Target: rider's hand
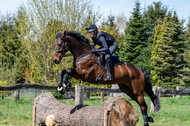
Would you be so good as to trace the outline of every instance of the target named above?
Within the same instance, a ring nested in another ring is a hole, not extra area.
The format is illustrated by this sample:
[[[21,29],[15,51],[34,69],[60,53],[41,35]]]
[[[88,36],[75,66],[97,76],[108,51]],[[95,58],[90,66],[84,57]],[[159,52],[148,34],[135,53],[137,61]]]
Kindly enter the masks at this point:
[[[93,48],[92,51],[92,53],[96,52],[96,49]]]
[[[91,47],[92,46],[93,49],[96,45],[95,43],[92,43]]]

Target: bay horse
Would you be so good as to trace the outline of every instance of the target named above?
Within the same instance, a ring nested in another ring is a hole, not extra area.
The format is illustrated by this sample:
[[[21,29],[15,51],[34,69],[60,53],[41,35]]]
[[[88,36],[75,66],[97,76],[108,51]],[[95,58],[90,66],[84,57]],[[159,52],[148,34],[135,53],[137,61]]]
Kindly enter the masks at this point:
[[[90,83],[94,83],[97,77],[101,74],[102,74],[102,78],[99,79],[97,83],[100,84],[118,84],[120,90],[125,93],[132,99],[137,102],[140,107],[143,116],[144,122],[144,126],[149,126],[149,122],[154,122],[153,118],[148,116],[147,109],[147,105],[143,96],[144,92],[146,92],[150,98],[154,105],[156,110],[159,111],[160,107],[160,104],[157,97],[153,92],[152,89],[152,85],[150,81],[149,75],[143,70],[137,67],[130,63],[124,62],[118,65],[115,65],[113,69],[114,69],[114,80],[110,81],[104,81],[107,72],[102,72],[103,70],[98,59],[98,53],[92,53],[92,46],[90,45],[90,41],[84,37],[84,36],[77,32],[71,31],[66,31],[63,33],[57,33],[56,38],[56,40],[54,44],[53,62],[57,64],[59,64],[66,52],[70,51],[74,58],[73,64],[73,68],[70,68],[62,71],[60,76],[59,78],[58,85],[59,89],[63,89],[64,86],[62,85],[63,81],[66,85],[70,84],[68,80],[70,76],[78,80],[86,81]]]

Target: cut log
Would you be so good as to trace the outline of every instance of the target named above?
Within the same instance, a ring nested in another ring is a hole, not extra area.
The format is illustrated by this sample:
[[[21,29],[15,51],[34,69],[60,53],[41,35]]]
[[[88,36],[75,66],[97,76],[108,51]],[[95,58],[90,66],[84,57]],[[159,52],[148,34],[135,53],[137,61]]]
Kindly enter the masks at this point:
[[[64,125],[71,126],[84,126],[82,125],[89,126],[135,126],[138,121],[138,117],[136,112],[130,103],[123,98],[119,97],[112,97],[107,100],[102,104],[97,106],[92,106],[82,105],[74,106],[62,103],[55,99],[51,93],[43,93],[35,98],[34,100],[34,104],[36,107],[36,117],[37,123],[41,126],[47,125],[48,126],[66,126]]]

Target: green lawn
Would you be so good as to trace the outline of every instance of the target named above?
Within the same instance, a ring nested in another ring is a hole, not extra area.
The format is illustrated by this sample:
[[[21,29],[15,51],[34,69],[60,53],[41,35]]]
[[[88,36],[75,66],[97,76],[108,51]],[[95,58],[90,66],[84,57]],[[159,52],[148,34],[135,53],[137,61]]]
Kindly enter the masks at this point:
[[[190,97],[185,96],[181,98],[174,97],[176,98],[170,97],[166,97],[168,98],[161,97],[161,109],[158,113],[154,113],[148,114],[154,118],[155,123],[150,123],[150,126],[189,126],[190,124]],[[17,102],[14,101],[13,96],[9,97],[6,97],[2,100],[0,100],[0,126],[31,126],[32,124],[32,108],[34,96],[29,96],[25,97],[21,96],[20,100]],[[139,116],[139,121],[136,126],[143,126],[143,121],[139,106],[133,101],[127,97],[125,97],[133,106],[137,112]],[[85,104],[92,105],[96,105],[101,104],[100,99],[99,97],[91,97],[91,100],[89,100],[85,101]],[[60,100],[63,102],[69,104],[74,104],[74,100]],[[146,101],[149,107],[150,107],[150,99],[146,97]],[[104,98],[107,99],[108,97]]]

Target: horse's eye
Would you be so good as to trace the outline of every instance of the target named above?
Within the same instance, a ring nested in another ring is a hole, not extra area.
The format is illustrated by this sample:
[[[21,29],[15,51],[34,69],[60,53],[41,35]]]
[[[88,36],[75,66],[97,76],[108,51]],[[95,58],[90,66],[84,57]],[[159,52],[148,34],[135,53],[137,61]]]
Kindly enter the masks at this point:
[[[58,43],[58,46],[62,46],[62,43]]]

